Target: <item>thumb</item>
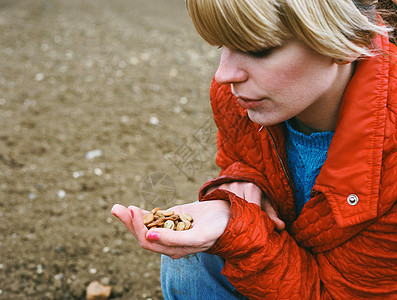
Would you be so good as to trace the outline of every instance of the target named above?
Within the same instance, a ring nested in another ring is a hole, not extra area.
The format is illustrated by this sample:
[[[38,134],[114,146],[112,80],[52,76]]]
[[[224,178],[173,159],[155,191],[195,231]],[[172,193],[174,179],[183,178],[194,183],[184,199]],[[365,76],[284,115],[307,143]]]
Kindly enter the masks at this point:
[[[277,213],[271,204],[269,200],[265,198],[262,202],[262,209],[268,214],[269,218],[273,220],[275,223],[276,230],[280,231],[285,229],[285,222],[280,219],[277,214]]]

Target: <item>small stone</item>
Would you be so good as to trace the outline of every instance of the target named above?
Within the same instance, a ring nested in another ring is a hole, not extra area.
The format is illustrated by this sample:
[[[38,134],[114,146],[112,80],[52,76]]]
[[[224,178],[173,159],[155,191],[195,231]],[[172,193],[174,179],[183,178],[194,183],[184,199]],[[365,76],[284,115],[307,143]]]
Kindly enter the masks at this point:
[[[120,120],[122,123],[128,123],[130,119],[129,118],[128,116],[122,116]]]
[[[110,278],[108,277],[105,277],[101,278],[101,284],[106,285],[108,285],[110,282]]]
[[[85,159],[91,160],[95,158],[103,156],[102,155],[102,151],[98,149],[90,151],[88,151],[85,156],[87,158]]]
[[[38,81],[42,81],[44,78],[44,74],[42,73],[37,73],[35,76],[35,80]]]
[[[59,190],[57,193],[58,198],[62,199],[63,198],[66,196],[66,192],[63,190]]]
[[[38,264],[37,267],[37,274],[42,274],[43,272],[43,268],[41,264]]]
[[[152,118],[151,116],[149,120],[150,124],[154,125],[158,125],[159,123],[159,119],[157,117],[153,116]]]
[[[73,175],[73,178],[77,179],[83,176],[84,174],[84,172],[82,171],[74,171],[72,177]]]
[[[104,285],[97,281],[93,281],[87,286],[86,293],[86,299],[89,300],[105,300],[109,298],[111,293],[111,286],[108,286]]]
[[[103,172],[100,168],[95,168],[94,170],[94,174],[98,176],[100,176],[104,173]]]
[[[188,100],[186,97],[181,97],[179,101],[181,103],[179,104],[185,105],[183,104],[187,104]]]

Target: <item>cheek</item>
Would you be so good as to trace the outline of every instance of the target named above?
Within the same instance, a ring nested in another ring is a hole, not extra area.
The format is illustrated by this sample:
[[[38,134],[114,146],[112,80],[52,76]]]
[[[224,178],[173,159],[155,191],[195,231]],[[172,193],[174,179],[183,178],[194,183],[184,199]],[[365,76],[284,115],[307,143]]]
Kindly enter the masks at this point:
[[[296,92],[297,89],[301,88],[303,75],[301,69],[293,67],[288,68],[278,68],[273,71],[268,73],[268,77],[264,78],[264,83],[267,87],[271,89],[272,93],[281,94],[287,94]]]
[[[290,97],[298,98],[308,96],[307,93],[310,94],[310,90],[317,87],[317,82],[320,78],[320,74],[316,74],[317,67],[310,64],[310,61],[301,63],[294,61],[289,64],[287,68],[278,68],[274,73],[273,71],[273,76],[268,76],[269,83],[274,87],[274,91],[282,95]]]

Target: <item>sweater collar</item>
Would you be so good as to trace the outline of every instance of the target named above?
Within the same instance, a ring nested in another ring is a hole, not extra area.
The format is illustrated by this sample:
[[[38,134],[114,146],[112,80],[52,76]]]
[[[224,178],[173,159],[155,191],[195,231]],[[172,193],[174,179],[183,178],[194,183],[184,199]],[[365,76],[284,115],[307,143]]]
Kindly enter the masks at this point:
[[[378,211],[383,146],[384,142],[384,125],[386,120],[388,91],[389,59],[386,55],[377,55],[358,62],[356,70],[345,91],[338,115],[335,133],[328,152],[328,157],[321,170],[313,189],[325,193],[338,225],[344,227],[361,223],[376,218]],[[388,40],[384,37],[378,37],[377,42],[387,54],[388,51]]]

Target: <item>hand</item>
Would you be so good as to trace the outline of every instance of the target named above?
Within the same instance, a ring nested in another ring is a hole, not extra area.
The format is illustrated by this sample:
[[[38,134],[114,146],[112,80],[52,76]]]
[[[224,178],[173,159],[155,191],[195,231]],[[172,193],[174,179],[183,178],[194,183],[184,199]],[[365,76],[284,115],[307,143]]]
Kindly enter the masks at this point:
[[[148,212],[134,206],[125,207],[118,204],[114,205],[112,209],[112,214],[119,218],[126,227],[134,236],[142,248],[155,252],[164,254],[173,258],[180,258],[186,255],[205,251],[215,244],[217,240],[224,232],[230,216],[230,206],[229,202],[221,200],[210,200],[212,201],[197,202],[189,204],[172,207],[171,210],[178,214],[185,212],[191,215],[193,219],[192,228],[184,231],[175,231],[163,228],[156,228],[148,230],[143,222],[143,214]]]
[[[258,186],[250,182],[236,181],[237,182],[226,183],[219,186],[212,187],[208,189],[206,195],[217,189],[222,189],[227,190],[244,199],[248,202],[253,203],[261,207],[264,212],[275,222],[276,230],[280,231],[285,229],[285,223],[280,219],[278,217],[277,213],[273,207],[269,199]]]

